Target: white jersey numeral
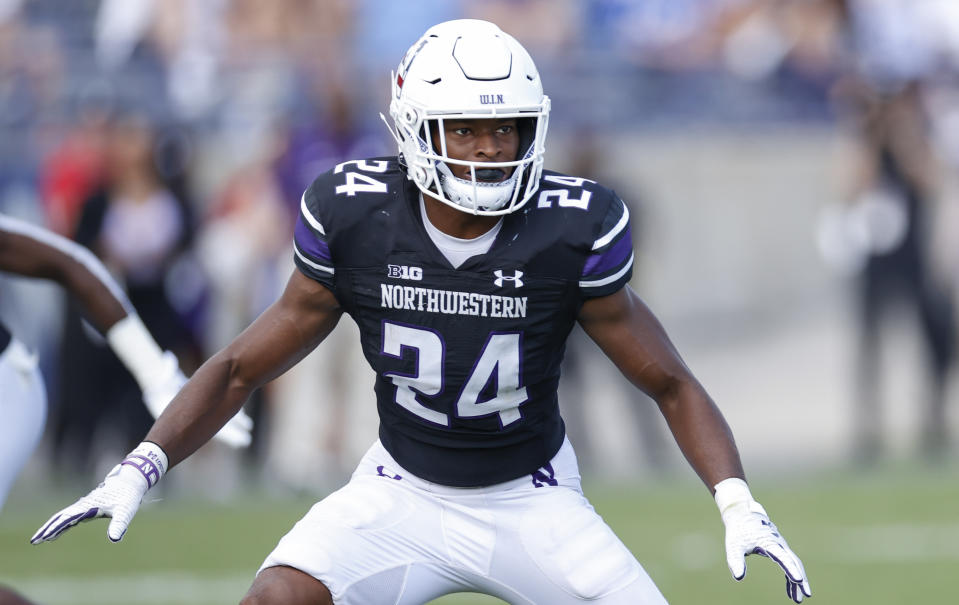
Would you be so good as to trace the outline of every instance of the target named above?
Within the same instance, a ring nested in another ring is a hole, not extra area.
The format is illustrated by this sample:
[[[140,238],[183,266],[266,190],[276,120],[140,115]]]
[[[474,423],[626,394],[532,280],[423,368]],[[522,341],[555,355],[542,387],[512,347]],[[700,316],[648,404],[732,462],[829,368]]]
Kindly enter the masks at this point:
[[[518,407],[528,399],[526,388],[520,386],[520,335],[516,333],[498,333],[490,336],[479,359],[456,404],[457,414],[461,417],[476,417],[498,412],[503,427],[522,418]],[[495,373],[497,389],[495,397],[487,401],[479,402],[480,393]]]
[[[554,201],[561,207],[572,207],[587,210],[591,197],[591,192],[583,190],[579,199],[570,197],[570,192],[567,188],[557,190],[545,190],[540,192],[537,207],[542,208],[551,208]],[[581,189],[586,182],[594,183],[595,181],[577,177],[559,176],[550,176],[543,177],[543,180],[564,186],[573,189]]]
[[[350,171],[345,174],[346,183],[335,188],[337,194],[345,194],[352,197],[359,193],[388,193],[387,184],[359,172]],[[337,165],[334,170],[334,174],[341,174],[347,165],[355,165],[358,170],[377,173],[385,173],[389,162],[380,160],[350,160]]]
[[[449,420],[446,414],[424,407],[416,398],[416,391],[428,396],[440,394],[442,387],[442,370],[444,349],[442,341],[438,334],[428,330],[386,322],[383,327],[383,354],[395,357],[402,357],[403,347],[414,348],[417,352],[417,368],[412,376],[390,373],[385,374],[397,387],[396,402],[411,412],[435,424],[449,426]]]
[[[387,184],[360,173],[352,172],[346,172],[346,184],[342,185],[336,186],[335,190],[337,194],[341,194],[345,193],[349,196],[354,196],[358,193],[387,193],[388,189]]]
[[[526,388],[520,384],[521,335],[517,333],[496,333],[490,335],[456,403],[455,411],[458,418],[472,418],[497,414],[503,427],[522,418],[519,407],[528,400]],[[443,368],[445,349],[442,338],[435,332],[421,328],[385,322],[383,332],[383,354],[400,358],[404,347],[417,349],[416,371],[411,375],[384,373],[397,386],[396,403],[420,417],[434,424],[449,426],[449,415],[423,406],[416,398],[417,393],[427,396],[436,396],[443,390]],[[496,393],[492,399],[479,401],[480,395],[486,385],[495,377]]]

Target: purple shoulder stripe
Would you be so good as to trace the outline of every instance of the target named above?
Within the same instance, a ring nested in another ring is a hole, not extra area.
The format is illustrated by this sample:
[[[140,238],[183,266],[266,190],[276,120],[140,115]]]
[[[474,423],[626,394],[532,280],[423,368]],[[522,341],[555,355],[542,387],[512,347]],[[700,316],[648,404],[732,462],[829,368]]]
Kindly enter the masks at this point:
[[[294,231],[294,239],[300,251],[305,254],[317,260],[331,262],[332,258],[328,244],[309,226],[305,223],[302,215],[297,219]]]
[[[621,267],[629,258],[632,251],[631,228],[627,227],[615,243],[602,252],[590,256],[587,259],[583,269],[583,276],[592,276],[604,273],[616,268]]]

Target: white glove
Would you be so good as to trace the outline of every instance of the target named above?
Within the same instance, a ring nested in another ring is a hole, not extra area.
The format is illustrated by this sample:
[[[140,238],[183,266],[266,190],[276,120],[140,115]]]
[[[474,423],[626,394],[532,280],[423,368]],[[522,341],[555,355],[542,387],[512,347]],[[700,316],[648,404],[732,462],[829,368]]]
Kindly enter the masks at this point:
[[[148,442],[143,442],[129,454],[125,460],[111,470],[99,486],[72,505],[53,515],[34,535],[30,540],[32,544],[55,540],[68,529],[82,522],[101,517],[112,517],[106,534],[113,543],[122,539],[146,492],[157,483],[167,469],[169,459],[158,445]]]
[[[153,370],[148,379],[144,378],[141,385],[145,405],[154,418],[158,418],[173,398],[187,381],[186,377],[180,369],[176,356],[171,351],[164,351],[158,363],[154,364]],[[252,419],[242,409],[213,437],[234,448],[248,447],[251,442]]]
[[[768,557],[777,563],[785,573],[787,595],[798,604],[806,597],[812,597],[811,589],[801,561],[789,547],[760,504],[753,499],[745,481],[737,478],[729,478],[715,485],[715,499],[726,529],[725,540],[727,564],[735,580],[741,581],[746,575],[746,555],[757,554]]]

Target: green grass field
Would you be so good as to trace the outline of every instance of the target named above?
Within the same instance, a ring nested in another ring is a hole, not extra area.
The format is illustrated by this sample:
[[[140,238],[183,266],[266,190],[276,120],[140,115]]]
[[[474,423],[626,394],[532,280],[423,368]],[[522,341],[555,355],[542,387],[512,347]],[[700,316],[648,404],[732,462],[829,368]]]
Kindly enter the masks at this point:
[[[98,520],[76,528],[55,543],[32,547],[27,540],[34,530],[74,494],[17,496],[16,490],[0,519],[0,580],[44,605],[208,605],[239,602],[259,564],[281,535],[306,511],[312,500],[249,495],[226,503],[190,502],[181,497],[153,503],[140,511],[124,541],[116,546],[105,540],[106,523]],[[753,479],[753,490],[805,563],[813,588],[815,604],[932,605],[956,603],[954,579],[959,571],[959,469],[901,469],[800,478],[788,483],[784,478]],[[629,545],[672,604],[787,604],[782,575],[771,561],[750,556],[747,578],[739,585],[730,578],[724,562],[721,521],[705,489],[690,481],[618,489],[587,485],[587,492],[598,510]],[[443,597],[433,605],[472,605],[501,603],[493,598],[466,594]]]

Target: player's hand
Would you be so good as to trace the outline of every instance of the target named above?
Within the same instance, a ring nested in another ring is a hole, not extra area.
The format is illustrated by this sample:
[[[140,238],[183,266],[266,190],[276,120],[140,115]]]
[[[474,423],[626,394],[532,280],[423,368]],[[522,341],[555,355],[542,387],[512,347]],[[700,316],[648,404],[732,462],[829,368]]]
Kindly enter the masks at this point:
[[[763,507],[751,497],[745,483],[738,479],[728,479],[716,486],[716,498],[726,530],[725,541],[727,564],[735,580],[740,581],[746,576],[746,555],[757,554],[770,558],[780,566],[785,574],[787,596],[797,603],[801,603],[805,597],[812,597],[811,588],[801,560],[790,548],[775,526],[770,520]],[[726,485],[726,481],[738,483]]]
[[[144,442],[130,453],[122,463],[114,467],[99,486],[72,505],[53,515],[30,539],[32,544],[55,540],[67,530],[79,523],[102,517],[112,517],[106,534],[113,543],[122,539],[145,494],[163,475],[167,467],[167,457],[160,447],[152,443]]]
[[[187,381],[186,377],[180,369],[176,356],[171,351],[165,351],[160,362],[151,376],[149,384],[141,385],[145,405],[154,418],[158,418]],[[253,425],[252,420],[242,409],[213,437],[232,447],[240,448],[249,446],[252,440],[251,433]]]

